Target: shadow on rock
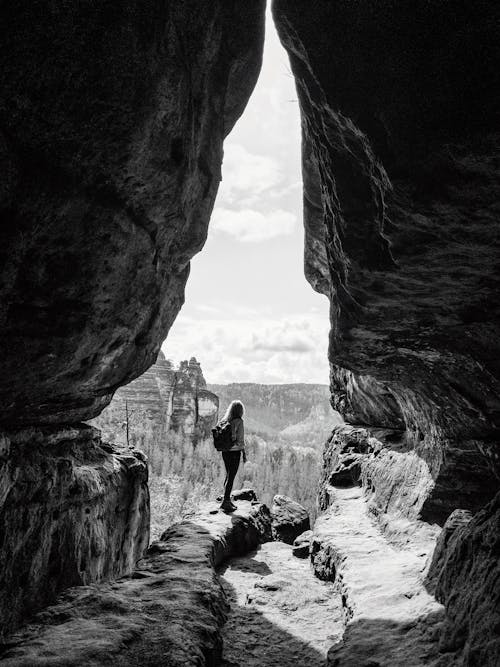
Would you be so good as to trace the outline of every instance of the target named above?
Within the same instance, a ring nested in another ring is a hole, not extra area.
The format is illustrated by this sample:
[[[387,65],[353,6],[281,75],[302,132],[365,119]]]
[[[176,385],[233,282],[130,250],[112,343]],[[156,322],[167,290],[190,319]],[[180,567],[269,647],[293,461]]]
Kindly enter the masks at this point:
[[[272,574],[272,571],[267,564],[254,558],[256,550],[247,556],[249,557],[244,561],[235,561],[231,563],[231,567],[245,572],[252,572],[259,575],[264,576]],[[218,573],[223,577],[230,564],[226,563],[219,568]]]
[[[223,630],[223,657],[220,667],[296,667],[300,666],[315,667],[325,667],[325,655],[311,646],[308,642],[306,636],[302,639],[286,631],[277,624],[272,622],[252,603],[243,606],[237,602],[237,594],[235,588],[225,580],[221,580],[231,605],[231,611],[227,622]]]
[[[429,614],[413,621],[403,622],[387,619],[361,619],[351,622],[346,629],[343,641],[331,647],[328,652],[327,663],[328,667],[400,667],[404,665],[408,667],[453,667],[458,664],[456,653],[439,653],[439,641],[442,629],[442,612]]]

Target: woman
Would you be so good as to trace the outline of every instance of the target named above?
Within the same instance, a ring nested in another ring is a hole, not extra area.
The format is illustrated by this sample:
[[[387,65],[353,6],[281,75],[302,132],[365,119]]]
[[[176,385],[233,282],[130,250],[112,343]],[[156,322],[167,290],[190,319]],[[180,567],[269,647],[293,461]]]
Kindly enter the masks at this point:
[[[226,470],[226,474],[224,490],[224,497],[220,508],[225,511],[233,511],[237,508],[231,501],[231,493],[233,485],[239,466],[241,456],[243,456],[243,462],[246,462],[246,457],[244,435],[244,426],[243,421],[244,407],[241,401],[237,400],[233,400],[230,404],[224,416],[223,420],[231,423],[233,446],[228,450],[222,451],[222,455]]]

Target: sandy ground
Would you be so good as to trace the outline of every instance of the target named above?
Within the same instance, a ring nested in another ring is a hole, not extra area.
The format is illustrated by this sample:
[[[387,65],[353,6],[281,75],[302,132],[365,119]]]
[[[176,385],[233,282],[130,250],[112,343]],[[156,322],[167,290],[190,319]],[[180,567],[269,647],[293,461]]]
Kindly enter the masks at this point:
[[[231,602],[231,612],[223,633],[224,643],[224,667],[313,667],[326,665],[326,651],[342,637],[343,629],[340,598],[331,584],[320,581],[314,576],[308,559],[298,559],[293,556],[290,546],[280,542],[271,542],[263,545],[256,551],[244,557],[232,559],[220,570],[224,587]]]

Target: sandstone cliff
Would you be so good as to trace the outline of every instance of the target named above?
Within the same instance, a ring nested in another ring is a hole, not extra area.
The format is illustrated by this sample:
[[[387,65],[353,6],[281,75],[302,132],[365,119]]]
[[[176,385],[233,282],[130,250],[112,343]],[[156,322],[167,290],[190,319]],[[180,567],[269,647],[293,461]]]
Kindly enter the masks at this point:
[[[264,2],[165,0],[59,4],[24,0],[0,10],[3,37],[0,47],[0,160],[3,178],[0,190],[0,392],[2,435],[1,477],[0,514],[2,519],[1,564],[8,588],[2,603],[0,624],[6,631],[63,587],[126,573],[148,542],[148,492],[137,468],[145,475],[145,463],[128,454],[122,456],[78,424],[99,414],[119,387],[139,376],[153,363],[182,302],[191,257],[202,248],[221,173],[223,141],[244,108],[258,76],[262,54]],[[199,412],[203,413],[210,401],[200,388]],[[37,433],[34,441],[26,427],[32,425]]]
[[[170,434],[176,434],[196,444],[200,439],[211,437],[211,429],[216,423],[219,405],[218,397],[212,392],[208,391],[201,367],[193,356],[189,361],[182,361],[176,370],[160,351],[157,361],[141,376],[127,385],[117,390],[110,405],[105,408],[100,416],[89,422],[102,431],[103,436],[106,440],[122,444],[138,444],[141,435],[148,430],[151,436],[166,437]],[[129,442],[127,443],[127,425]]]
[[[328,295],[331,302],[330,364],[333,404],[348,422],[365,428],[353,438],[352,429],[336,431],[327,451],[325,485],[361,484],[380,525],[393,536],[417,520],[442,525],[456,507],[476,512],[498,492],[500,464],[498,445],[500,407],[499,324],[499,269],[498,200],[500,193],[498,134],[500,51],[498,3],[486,0],[477,3],[349,2],[293,2],[275,0],[272,7],[280,36],[289,53],[302,114],[306,275],[315,289]],[[467,595],[459,599],[447,585],[440,588],[450,619],[461,619],[461,641],[452,645],[467,665],[482,644],[489,646],[488,665],[500,660],[500,643],[489,626],[481,638],[479,613],[493,613],[496,603],[477,563],[473,566],[473,541],[483,539],[475,527],[461,532],[461,558],[446,559],[444,581],[450,581],[464,569],[474,574],[469,586],[480,590],[481,606]],[[484,508],[482,521],[494,521],[491,504]]]
[[[145,457],[140,452],[119,450],[103,442],[98,431],[91,426],[27,429],[1,433],[0,438],[0,638],[4,639],[21,621],[52,601],[62,589],[118,576],[130,572],[147,547],[149,539],[149,512],[148,471]]]
[[[323,500],[329,529],[341,515],[345,552],[336,548],[332,533],[322,542],[353,591],[364,587],[352,558],[360,558],[384,608],[401,610],[404,623],[386,623],[383,630],[392,637],[392,664],[398,665],[401,637],[409,644],[414,665],[422,661],[407,625],[408,600],[418,597],[423,620],[416,634],[442,632],[443,664],[497,666],[500,656],[497,621],[499,432],[500,396],[498,199],[500,192],[498,149],[500,10],[496,0],[425,2],[384,0],[274,1],[274,16],[296,79],[302,118],[306,274],[312,285],[331,299],[330,349],[332,404],[352,426],[337,429],[326,450]],[[38,606],[63,586],[126,572],[147,541],[147,496],[144,464],[137,455],[125,460],[85,429],[64,426],[97,415],[118,388],[148,369],[181,305],[191,257],[202,248],[219,180],[223,140],[243,109],[257,77],[262,51],[264,3],[232,0],[101,3],[20,2],[2,9],[3,40],[0,49],[0,156],[3,178],[0,190],[0,388],[2,435],[2,568],[11,584],[1,626],[9,628],[29,612],[26,590]],[[429,582],[447,610],[442,626],[434,625],[427,611],[435,607],[416,585],[423,570],[420,553],[395,556],[365,514],[366,502],[387,536],[399,543],[437,530],[457,507],[475,515],[440,542]],[[374,607],[366,624],[353,625],[333,663],[353,664],[381,634]],[[375,551],[391,566],[378,579],[371,568]],[[398,584],[397,601],[381,589],[392,571]],[[370,537],[370,559],[354,548],[348,531],[354,526],[361,550]],[[135,627],[118,636],[117,647],[137,632]],[[346,595],[346,615],[357,608]],[[353,484],[342,496],[338,484]],[[115,506],[123,519],[112,521]]]
[[[223,141],[244,108],[258,76],[262,56],[264,1],[243,3],[238,0],[188,1],[127,0],[116,7],[112,2],[56,5],[46,0],[36,3],[22,0],[14,6],[0,9],[3,36],[0,54],[0,156],[4,178],[0,194],[0,350],[0,398],[3,423],[73,422],[98,415],[118,387],[140,375],[152,364],[183,301],[190,258],[202,248],[220,178]]]

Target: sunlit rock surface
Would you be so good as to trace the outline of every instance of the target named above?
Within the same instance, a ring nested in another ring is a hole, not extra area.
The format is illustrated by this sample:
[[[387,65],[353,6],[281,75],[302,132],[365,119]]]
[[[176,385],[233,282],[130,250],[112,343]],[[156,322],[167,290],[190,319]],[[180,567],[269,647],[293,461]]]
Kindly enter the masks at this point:
[[[172,526],[161,536],[161,540],[152,544],[132,575],[112,583],[74,588],[64,593],[55,605],[41,612],[31,625],[10,639],[9,647],[0,656],[0,663],[14,667],[32,667],[36,665],[59,664],[70,666],[116,664],[124,667],[134,665],[180,666],[219,665],[222,651],[221,629],[228,611],[227,597],[214,570],[227,558],[244,554],[270,538],[270,513],[264,505],[240,501],[236,512],[230,515],[217,511],[217,503],[206,504],[195,517]]]
[[[211,435],[211,430],[217,419],[219,404],[218,396],[207,390],[201,366],[194,357],[187,361],[182,361],[177,369],[160,351],[157,361],[141,376],[127,385],[118,389],[111,402],[96,419],[92,419],[91,424],[102,430],[105,440],[127,444],[127,418],[129,441],[135,444],[139,437],[146,433],[154,440],[153,434],[176,434],[194,443]]]
[[[62,4],[22,1],[1,10],[2,38],[0,77],[0,157],[3,179],[0,191],[0,380],[1,422],[15,424],[51,422],[66,423],[94,417],[108,403],[117,387],[137,377],[151,365],[183,301],[190,258],[202,248],[221,173],[222,142],[245,107],[258,75],[262,54],[264,1],[244,3],[235,0],[146,2]]]
[[[425,532],[410,548],[402,549],[390,545],[379,527],[371,520],[366,510],[366,501],[360,488],[356,486],[351,488],[334,489],[329,509],[315,523],[311,548],[311,561],[316,575],[323,580],[335,582],[341,595],[346,628],[342,640],[330,649],[327,664],[333,667],[358,667],[362,665],[379,665],[385,667],[423,667],[428,664],[437,667],[456,667],[455,655],[439,656],[439,637],[443,623],[444,609],[424,587],[424,576],[426,561],[433,548],[433,542]]]
[[[130,572],[147,547],[149,539],[149,497],[145,457],[138,452],[116,449],[101,441],[98,431],[90,427],[28,429],[0,433],[0,638],[4,639],[19,623],[53,600],[62,589],[115,577]]]
[[[295,558],[292,554],[292,547],[282,542],[267,542],[246,556],[235,558],[222,565],[219,572],[231,606],[227,622],[223,630],[223,665],[243,665],[251,667],[324,667],[328,650],[333,642],[341,640],[343,630],[341,598],[334,585],[329,582],[321,581],[315,576],[308,561]]]

